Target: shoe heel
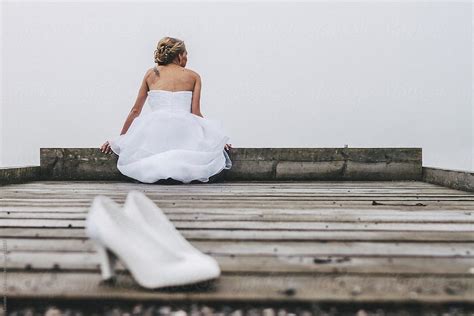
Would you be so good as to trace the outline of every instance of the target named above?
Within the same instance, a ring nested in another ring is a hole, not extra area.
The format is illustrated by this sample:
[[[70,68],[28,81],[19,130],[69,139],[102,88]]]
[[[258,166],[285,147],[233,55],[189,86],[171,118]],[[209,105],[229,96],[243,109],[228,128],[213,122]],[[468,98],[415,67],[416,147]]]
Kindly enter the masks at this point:
[[[109,250],[103,246],[98,244],[96,244],[96,248],[99,256],[100,264],[102,279],[104,280],[108,280],[114,277],[115,275],[115,266],[117,259],[115,255]]]

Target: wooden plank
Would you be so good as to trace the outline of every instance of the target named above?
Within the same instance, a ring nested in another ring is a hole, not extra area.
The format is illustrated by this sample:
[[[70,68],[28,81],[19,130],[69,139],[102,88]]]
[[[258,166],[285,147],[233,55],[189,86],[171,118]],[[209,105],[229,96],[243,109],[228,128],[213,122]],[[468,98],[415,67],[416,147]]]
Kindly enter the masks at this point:
[[[395,256],[402,257],[406,256],[431,257],[474,257],[474,243],[452,242],[437,243],[383,242],[303,242],[269,241],[265,242],[255,241],[245,241],[241,242],[231,241],[191,241],[194,246],[204,252],[212,254],[241,255],[331,255],[354,256]],[[8,251],[57,252],[95,252],[92,241],[88,240],[68,239],[24,239],[10,238],[5,239]]]
[[[324,207],[324,206],[309,208],[276,208],[240,207],[236,206],[231,208],[213,207],[204,208],[202,207],[170,207],[169,205],[165,207],[159,206],[165,214],[183,214],[236,215],[240,214],[259,215],[320,215],[324,216],[336,214],[345,214],[354,216],[358,215],[391,216],[403,215],[410,216],[428,216],[441,217],[454,215],[454,217],[466,215],[470,216],[474,215],[474,209],[470,210],[437,208],[438,209],[428,209],[424,207],[384,207],[382,212],[379,207],[360,207],[356,208],[338,207]],[[2,217],[6,215],[11,217],[23,214],[52,214],[62,214],[66,215],[83,214],[87,214],[91,206],[77,207],[67,207],[45,206],[38,205],[29,207],[19,206],[0,207],[0,213]],[[119,204],[121,208],[124,204]]]
[[[64,182],[72,186],[51,186],[45,183],[41,183],[36,187],[31,187],[31,185],[39,182],[31,182],[17,185],[7,185],[2,187],[2,192],[9,194],[22,194],[29,193],[36,194],[43,192],[50,194],[57,194],[61,193],[65,194],[83,192],[93,194],[95,190],[96,192],[116,194],[120,192],[126,192],[132,189],[143,191],[161,193],[172,193],[185,191],[192,193],[216,193],[221,192],[225,193],[234,192],[242,194],[259,192],[266,193],[282,192],[288,194],[332,193],[377,193],[381,192],[406,193],[458,194],[461,195],[471,195],[474,193],[437,186],[433,187],[413,186],[405,186],[389,187],[377,182],[371,186],[347,186],[342,184],[331,186],[302,186],[299,182],[284,186],[280,184],[261,186],[256,185],[250,182],[246,182],[241,186],[231,186],[224,184],[217,186],[212,184],[192,185],[194,184],[168,186],[156,184],[143,185],[136,183],[126,186],[112,183],[104,185],[93,182],[86,182],[87,186],[82,185],[69,182]]]
[[[68,189],[67,187],[61,188],[49,188],[46,186],[33,189],[29,189],[21,186],[28,184],[3,186],[1,192],[9,196],[14,195],[21,195],[36,196],[42,193],[49,195],[53,194],[57,195],[61,194],[65,195],[78,194],[98,194],[115,195],[119,196],[126,193],[131,190],[138,190],[146,193],[165,194],[173,194],[185,192],[193,195],[204,194],[224,194],[235,193],[244,195],[250,193],[270,194],[280,192],[284,195],[305,195],[328,194],[339,194],[343,193],[358,194],[379,194],[383,193],[404,195],[405,194],[423,194],[472,196],[473,193],[456,190],[440,188],[433,189],[433,188],[368,188],[343,187],[325,188],[308,188],[296,186],[282,187],[276,186],[265,188],[260,188],[251,184],[241,188],[229,187],[205,187],[197,188],[190,185],[181,185],[170,188],[164,188],[159,185],[149,185],[148,187],[132,186],[127,188],[110,185],[113,190],[102,186],[97,186],[92,183],[87,188]]]
[[[392,303],[408,301],[412,303],[474,303],[474,282],[473,278],[455,277],[416,277],[382,276],[376,277],[341,275],[321,275],[317,274],[299,275],[252,274],[224,275],[212,282],[170,291],[164,289],[152,291],[139,288],[129,275],[120,274],[114,286],[101,285],[99,273],[33,273],[11,272],[8,280],[14,280],[9,287],[9,299],[25,297],[34,298],[93,299],[106,299],[144,302],[161,300],[171,302],[186,300],[213,302],[276,302],[350,302]]]
[[[387,209],[392,209],[412,211],[419,210],[457,210],[474,211],[474,202],[459,202],[433,201],[420,203],[416,202],[386,202],[376,201],[375,205],[372,201],[272,201],[259,202],[253,201],[243,201],[228,203],[224,201],[201,201],[197,200],[193,201],[154,201],[154,202],[163,209],[171,208],[204,209],[215,209],[219,208],[228,210],[235,209],[242,209],[267,210],[276,209],[299,210],[324,208],[343,209],[366,209],[368,208],[379,211]],[[33,203],[18,201],[19,202],[5,204],[0,202],[0,210],[5,211],[12,209],[16,209],[31,210],[49,208],[53,210],[82,210],[86,210],[92,205],[91,201],[87,203],[74,204],[70,203]],[[122,205],[125,201],[115,201]]]
[[[413,196],[426,197],[474,197],[473,193],[460,191],[458,192],[433,191],[410,190],[373,190],[367,191],[346,189],[330,190],[303,190],[299,189],[285,190],[280,189],[266,190],[202,190],[198,191],[185,188],[180,190],[167,191],[155,190],[147,192],[150,196],[186,196],[190,195],[197,196],[206,196],[219,197],[224,196],[265,197],[269,196],[298,197],[310,197],[314,196],[329,197],[335,197],[344,196],[351,197],[392,196],[397,197],[402,196],[415,197]],[[54,190],[55,191],[46,191],[42,190],[36,191],[19,192],[18,190],[12,192],[7,190],[1,190],[0,198],[15,198],[20,197],[33,198],[64,198],[71,194],[71,192]],[[122,197],[126,192],[114,191],[116,192],[97,190],[81,190],[78,195],[77,193],[70,198],[89,198],[99,194],[106,194],[112,197]]]
[[[269,211],[273,210],[302,211],[309,211],[328,208],[338,210],[364,210],[383,213],[386,210],[395,210],[411,212],[418,211],[465,211],[470,212],[474,211],[474,203],[467,203],[462,202],[450,203],[442,202],[414,203],[410,204],[406,203],[385,203],[378,202],[374,205],[371,201],[357,202],[358,201],[346,202],[324,201],[322,202],[272,202],[258,203],[249,201],[227,204],[222,201],[215,202],[211,201],[186,201],[168,202],[154,201],[159,207],[166,211],[171,209],[206,210],[224,209],[228,211],[244,209],[250,211]],[[15,205],[5,205],[0,202],[0,211],[24,211],[28,212],[50,210],[56,212],[84,212],[89,210],[91,203],[87,203],[82,205],[72,205],[66,203],[62,205],[38,203],[29,203],[25,205],[15,203]],[[123,206],[124,202],[118,202],[119,205]]]
[[[439,207],[435,206],[431,207],[413,207],[385,205],[374,205],[372,211],[368,211],[367,214],[383,214],[385,210],[392,210],[397,209],[400,211],[405,211],[413,214],[419,211],[462,212],[468,216],[473,216],[474,207],[469,207],[465,206],[459,207]],[[75,208],[71,208],[69,212],[67,207],[30,206],[0,207],[0,211],[5,212],[9,212],[11,216],[20,213],[56,213],[55,210],[62,210],[57,213],[67,214],[88,213],[90,206]],[[248,204],[226,208],[226,211],[230,214],[236,213],[240,210],[245,210],[250,214],[258,214],[259,211],[264,213],[271,212],[272,208],[270,205],[259,206]],[[195,205],[196,213],[211,214],[220,214],[219,209],[223,209],[224,205]],[[168,212],[175,208],[178,210],[189,210],[181,212],[191,214],[194,207],[181,204],[170,204],[164,205],[160,202],[159,207],[167,214],[174,214]],[[293,209],[296,216],[301,211],[315,211],[326,208],[331,205],[317,206],[305,205],[297,207],[293,205]],[[344,205],[334,204],[333,208],[337,213],[337,210],[347,210],[350,205]],[[288,211],[292,211],[291,204],[283,205],[279,204],[277,207]],[[360,205],[353,208],[354,211],[362,210],[372,206],[364,205]],[[51,212],[44,212],[45,209],[49,209]],[[242,214],[246,214],[244,211]]]
[[[142,191],[152,192],[162,194],[166,193],[170,194],[180,192],[188,192],[193,194],[206,193],[228,193],[233,192],[241,194],[250,193],[270,194],[277,192],[282,192],[282,194],[319,194],[342,193],[362,194],[381,193],[404,194],[441,194],[464,195],[469,195],[474,193],[441,187],[431,188],[417,187],[407,188],[403,187],[397,188],[388,188],[384,187],[374,188],[340,187],[301,187],[297,185],[289,186],[273,186],[265,187],[255,186],[250,183],[244,187],[231,187],[223,186],[217,187],[213,186],[205,187],[198,187],[191,185],[187,186],[167,187],[157,186],[149,188],[138,188]],[[32,188],[5,186],[2,189],[3,194],[20,194],[37,195],[42,193],[47,194],[56,194],[54,195],[75,193],[86,194],[105,194],[120,195],[120,192],[128,192],[124,189],[114,190],[105,187],[92,184],[89,187],[78,190],[65,187],[63,188],[52,189],[48,187]]]
[[[99,194],[105,194],[120,195],[119,191],[126,192],[132,189],[136,189],[144,191],[148,193],[167,194],[216,194],[220,195],[229,193],[246,195],[251,194],[271,194],[277,192],[282,195],[301,195],[316,194],[329,195],[345,193],[366,195],[369,194],[403,194],[459,195],[472,196],[473,193],[446,188],[441,186],[431,185],[417,185],[401,184],[396,186],[384,184],[384,182],[372,182],[368,186],[353,182],[348,184],[341,183],[327,184],[315,184],[318,182],[301,182],[261,184],[250,182],[246,182],[239,184],[226,184],[226,183],[198,185],[193,184],[185,185],[161,185],[129,183],[118,183],[110,182],[106,183],[94,182],[60,182],[56,185],[52,185],[48,182],[37,182],[18,185],[14,185],[3,187],[2,192],[8,196],[22,194],[34,195],[43,194],[58,196],[66,194],[75,193],[90,195]]]
[[[390,198],[341,198],[327,199],[315,197],[298,199],[288,198],[239,198],[221,198],[197,197],[182,198],[176,198],[168,199],[163,197],[159,198],[151,198],[159,206],[172,205],[185,205],[187,208],[195,204],[202,207],[217,206],[225,207],[226,204],[235,204],[240,207],[266,205],[272,206],[276,208],[284,208],[288,205],[294,205],[294,207],[303,207],[308,205],[314,207],[339,204],[344,204],[348,207],[359,204],[360,205],[369,206],[381,204],[397,206],[423,206],[429,204],[441,207],[446,206],[474,206],[474,199],[425,198],[404,199]],[[83,207],[90,206],[95,196],[90,199],[77,200],[55,199],[8,199],[0,200],[0,207],[22,206]],[[116,203],[123,204],[126,199],[113,199]]]
[[[149,198],[153,200],[166,201],[206,200],[211,200],[215,201],[224,200],[244,200],[265,201],[269,200],[298,201],[325,201],[329,200],[340,201],[361,201],[370,200],[393,201],[413,201],[417,200],[424,201],[474,201],[474,195],[466,194],[467,195],[439,194],[397,194],[393,195],[385,193],[373,194],[350,194],[346,193],[334,194],[308,194],[304,195],[286,194],[235,194],[231,193],[227,194],[193,194],[184,192],[181,194],[158,194],[146,193]],[[23,201],[42,203],[46,202],[55,203],[89,203],[98,193],[87,195],[77,195],[69,197],[66,195],[55,196],[45,194],[36,196],[26,195],[22,196],[17,194],[9,196],[4,195],[0,198],[1,204]],[[126,193],[114,196],[107,195],[117,201],[125,201]]]
[[[459,258],[455,260],[451,258],[387,257],[360,257],[338,256],[235,256],[219,255],[215,257],[224,273],[242,273],[246,272],[307,274],[315,272],[332,274],[336,273],[353,274],[388,275],[400,274],[407,275],[452,275],[463,276],[467,278],[474,278],[474,264],[472,258]],[[99,259],[96,253],[77,252],[73,253],[39,252],[12,252],[7,255],[7,269],[9,273],[14,271],[43,272],[42,270],[54,270],[64,272],[91,271],[99,273]],[[116,267],[120,272],[125,270],[124,265],[120,264]]]
[[[303,241],[385,241],[401,242],[406,241],[427,242],[473,242],[473,232],[429,231],[406,231],[401,233],[392,231],[362,231],[352,230],[340,231],[330,230],[314,231],[306,230],[300,231],[298,230],[282,232],[278,230],[249,230],[185,229],[180,228],[179,231],[187,240],[252,240]],[[2,228],[0,231],[0,238],[6,238],[10,237],[21,238],[59,238],[86,239],[85,232],[83,228]]]
[[[333,182],[317,181],[281,181],[277,182],[273,181],[264,182],[252,181],[228,182],[198,184],[192,183],[184,185],[168,184],[150,184],[131,182],[99,181],[36,181],[25,183],[20,186],[12,184],[3,188],[10,191],[19,190],[50,190],[51,192],[55,190],[63,190],[72,191],[68,184],[72,185],[76,188],[83,190],[101,189],[111,191],[111,187],[123,189],[128,189],[132,187],[136,187],[150,190],[178,190],[184,188],[191,190],[201,190],[205,189],[214,190],[227,190],[227,189],[248,191],[248,187],[252,187],[258,190],[284,189],[323,190],[339,189],[384,190],[410,190],[414,189],[419,190],[440,190],[454,192],[466,192],[461,190],[424,182],[396,181],[337,181]]]
[[[289,212],[272,214],[272,212],[261,213],[241,211],[242,212],[227,212],[221,209],[217,212],[208,211],[189,210],[189,212],[166,211],[165,213],[170,220],[175,221],[217,221],[221,220],[230,221],[250,221],[287,222],[372,222],[409,223],[474,223],[474,211],[470,212],[465,211],[457,212],[424,212],[420,211],[416,213],[402,212],[393,211],[380,214],[373,212],[371,215],[363,212],[351,212],[332,210],[305,212]],[[87,212],[78,213],[38,212],[18,212],[0,211],[0,221],[7,219],[52,219],[75,220],[83,220],[87,217]]]
[[[254,221],[172,221],[174,226],[179,229],[183,228],[192,229],[229,229],[252,230],[280,230],[284,231],[299,230],[372,230],[399,231],[397,232],[414,231],[446,231],[469,232],[474,232],[474,225],[467,223],[394,223],[372,222],[361,223],[357,222],[276,222]],[[40,219],[2,219],[0,223],[0,228],[15,227],[47,227],[51,228],[55,227],[70,228],[83,228],[85,224],[83,220]]]
[[[223,182],[217,183],[195,184],[190,184],[185,186],[200,187],[200,186],[211,187],[245,187],[249,185],[261,187],[281,186],[282,187],[289,186],[312,187],[367,187],[376,188],[380,187],[399,188],[401,187],[406,188],[446,188],[443,186],[416,180],[370,181],[346,181],[342,180],[334,181],[325,181],[321,180],[315,181],[256,181]],[[172,188],[178,185],[161,184],[157,185],[155,184],[115,181],[65,181],[49,180],[47,181],[37,181],[23,184],[20,186],[31,188],[40,187],[59,188],[66,187],[70,184],[78,188],[85,187],[89,187],[93,184],[98,186],[107,187],[113,186],[118,187],[153,187],[157,186],[163,188],[167,187]],[[14,186],[15,184],[10,185]]]

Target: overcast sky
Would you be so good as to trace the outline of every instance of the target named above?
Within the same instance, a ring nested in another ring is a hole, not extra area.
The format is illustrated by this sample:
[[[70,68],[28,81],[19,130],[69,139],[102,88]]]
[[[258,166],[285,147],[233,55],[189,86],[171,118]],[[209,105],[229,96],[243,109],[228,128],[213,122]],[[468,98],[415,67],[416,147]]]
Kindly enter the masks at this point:
[[[201,104],[203,116],[223,122],[234,147],[342,147],[346,144],[350,147],[423,147],[423,166],[474,171],[472,81],[473,64],[472,3],[468,1],[455,3],[446,1],[392,2],[254,1],[104,2],[82,1],[74,2],[11,1],[2,3],[2,70],[0,119],[0,165],[39,165],[39,147],[99,147],[105,140],[119,134],[129,110],[133,106],[144,72],[154,66],[153,53],[158,41],[166,35],[185,40],[189,54],[187,67],[198,72],[203,80]]]

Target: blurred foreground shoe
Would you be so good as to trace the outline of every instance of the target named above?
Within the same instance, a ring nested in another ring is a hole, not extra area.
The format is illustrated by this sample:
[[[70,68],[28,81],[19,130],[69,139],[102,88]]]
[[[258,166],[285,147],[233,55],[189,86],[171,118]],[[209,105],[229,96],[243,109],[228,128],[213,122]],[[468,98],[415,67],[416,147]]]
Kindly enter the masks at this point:
[[[143,193],[137,190],[131,190],[128,194],[124,206],[124,212],[130,217],[140,222],[142,227],[148,231],[157,241],[165,244],[175,251],[180,254],[193,254],[200,257],[204,260],[208,261],[209,265],[215,265],[216,269],[219,269],[217,261],[212,257],[203,253],[190,244],[181,234],[169,220],[160,208],[149,198]]]
[[[220,275],[219,267],[200,255],[190,252],[177,251],[163,241],[158,240],[142,223],[127,215],[116,202],[106,196],[98,195],[93,201],[86,219],[86,234],[95,243],[100,259],[102,278],[106,280],[114,277],[115,263],[117,257],[129,271],[138,284],[146,288],[154,288],[184,285],[203,281],[215,278]]]

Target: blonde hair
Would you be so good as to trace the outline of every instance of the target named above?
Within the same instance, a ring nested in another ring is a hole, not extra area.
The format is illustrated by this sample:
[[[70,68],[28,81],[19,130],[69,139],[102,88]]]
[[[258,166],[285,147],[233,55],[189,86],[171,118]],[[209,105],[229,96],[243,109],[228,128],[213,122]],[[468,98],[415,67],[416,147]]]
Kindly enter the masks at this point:
[[[184,41],[171,37],[164,37],[158,42],[156,50],[154,52],[154,56],[155,62],[159,65],[165,65],[171,63],[178,55],[186,50],[185,46]]]

